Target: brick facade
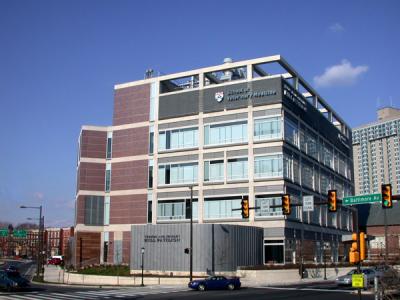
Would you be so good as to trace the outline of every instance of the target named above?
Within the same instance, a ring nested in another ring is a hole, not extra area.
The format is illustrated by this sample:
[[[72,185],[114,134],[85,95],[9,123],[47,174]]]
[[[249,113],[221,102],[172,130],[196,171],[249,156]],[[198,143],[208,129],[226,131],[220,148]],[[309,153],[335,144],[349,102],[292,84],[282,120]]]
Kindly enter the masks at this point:
[[[150,104],[149,100],[150,96],[150,85],[149,84],[145,85],[141,85],[116,90],[115,93],[114,107],[113,126],[120,125],[141,122],[149,120],[149,114]]]
[[[80,144],[80,156],[88,158],[105,158],[106,154],[107,131],[102,131],[82,130]]]

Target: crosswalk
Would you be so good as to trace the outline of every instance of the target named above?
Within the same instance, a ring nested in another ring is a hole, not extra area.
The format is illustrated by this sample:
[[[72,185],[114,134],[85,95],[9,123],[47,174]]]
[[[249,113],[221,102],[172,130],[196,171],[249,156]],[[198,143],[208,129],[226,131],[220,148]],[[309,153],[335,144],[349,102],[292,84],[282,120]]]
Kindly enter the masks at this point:
[[[23,300],[82,300],[112,299],[120,299],[131,298],[136,296],[140,296],[160,294],[171,293],[183,291],[187,291],[187,288],[184,287],[168,286],[162,287],[135,287],[115,289],[102,289],[78,291],[71,292],[64,290],[60,292],[24,292],[4,293],[0,293],[0,300],[14,300],[18,299]]]

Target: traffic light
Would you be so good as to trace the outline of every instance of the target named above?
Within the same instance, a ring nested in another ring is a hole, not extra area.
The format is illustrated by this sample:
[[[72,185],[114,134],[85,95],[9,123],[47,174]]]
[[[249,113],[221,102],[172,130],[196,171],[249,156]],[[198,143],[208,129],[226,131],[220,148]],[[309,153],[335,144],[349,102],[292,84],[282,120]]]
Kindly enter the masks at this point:
[[[241,212],[242,218],[246,219],[249,218],[249,200],[248,196],[244,196],[242,197],[241,206]]]
[[[352,235],[352,245],[350,249],[349,258],[350,263],[354,264],[359,262],[359,254],[357,242],[357,235],[358,234],[354,233]]]
[[[290,194],[284,194],[282,197],[282,211],[283,215],[290,215],[291,213]]]
[[[366,247],[365,234],[364,232],[360,232],[360,260],[362,261],[366,259]]]
[[[337,191],[335,190],[329,190],[328,193],[328,211],[331,212],[336,212],[337,210]]]
[[[392,208],[392,189],[391,184],[382,184],[381,188],[382,198],[382,208]]]

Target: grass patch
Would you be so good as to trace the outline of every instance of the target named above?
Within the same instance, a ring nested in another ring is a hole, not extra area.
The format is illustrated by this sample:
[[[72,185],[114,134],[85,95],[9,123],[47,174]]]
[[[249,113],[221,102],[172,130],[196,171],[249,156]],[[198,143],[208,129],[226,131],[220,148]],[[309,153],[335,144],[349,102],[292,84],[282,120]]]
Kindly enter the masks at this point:
[[[117,266],[112,265],[108,266],[98,266],[88,267],[77,271],[77,273],[81,274],[94,275],[117,276],[130,276],[130,271],[129,266],[125,266],[123,265]]]

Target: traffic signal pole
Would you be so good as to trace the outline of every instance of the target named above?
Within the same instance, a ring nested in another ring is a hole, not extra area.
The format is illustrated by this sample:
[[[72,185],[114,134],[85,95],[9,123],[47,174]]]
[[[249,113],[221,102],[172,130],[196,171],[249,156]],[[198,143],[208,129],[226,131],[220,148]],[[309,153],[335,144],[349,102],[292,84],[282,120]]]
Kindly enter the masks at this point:
[[[385,265],[388,265],[389,245],[388,244],[388,233],[387,218],[387,214],[386,209],[382,209],[384,210],[384,225],[385,243]]]

